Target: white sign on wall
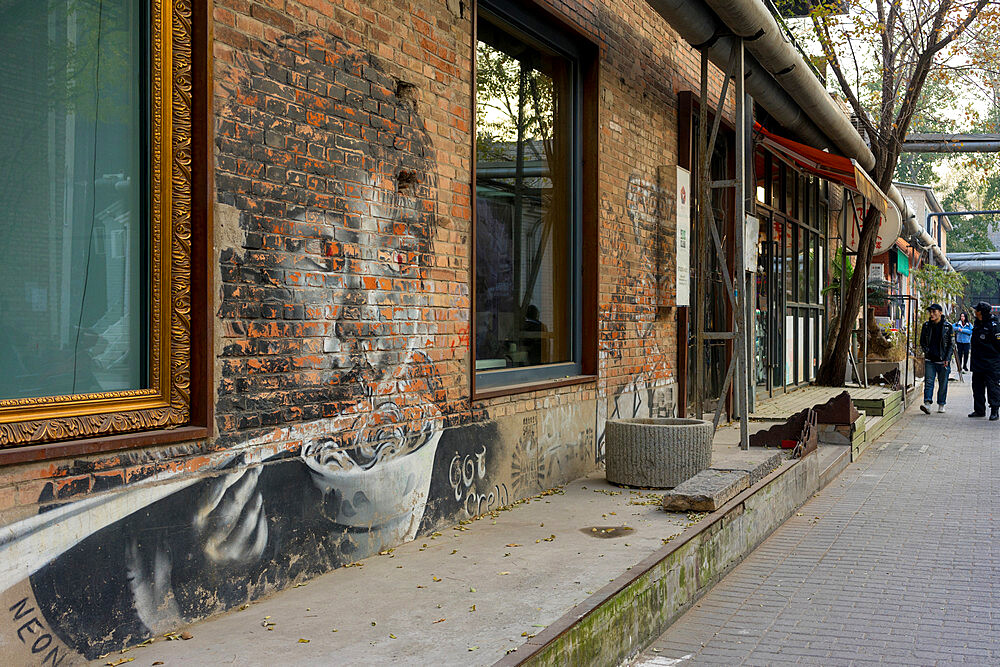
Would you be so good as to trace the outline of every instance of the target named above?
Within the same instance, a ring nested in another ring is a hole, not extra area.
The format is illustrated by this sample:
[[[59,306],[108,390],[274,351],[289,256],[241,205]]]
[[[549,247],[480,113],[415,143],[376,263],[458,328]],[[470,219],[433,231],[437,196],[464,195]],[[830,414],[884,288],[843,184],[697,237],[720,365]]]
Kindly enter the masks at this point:
[[[759,227],[759,219],[754,216],[746,215],[744,247],[744,269],[748,272],[756,273],[758,265]]]
[[[884,215],[880,215],[878,231],[873,256],[878,256],[886,252],[893,247],[902,230],[900,221],[898,217],[888,218]],[[848,218],[847,223],[847,246],[853,252],[857,252],[860,244],[861,227],[868,207],[861,204],[854,207],[845,207],[845,211]],[[890,205],[895,206],[891,201]]]
[[[677,166],[676,215],[676,306],[690,306],[690,248],[691,220],[690,216],[691,206],[691,179],[689,171]]]

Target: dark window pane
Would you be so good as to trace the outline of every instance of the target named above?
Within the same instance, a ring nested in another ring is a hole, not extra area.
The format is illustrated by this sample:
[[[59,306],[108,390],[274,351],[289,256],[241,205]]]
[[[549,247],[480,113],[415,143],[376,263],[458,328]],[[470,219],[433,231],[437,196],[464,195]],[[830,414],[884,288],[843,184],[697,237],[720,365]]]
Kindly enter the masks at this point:
[[[798,174],[794,169],[785,166],[785,211],[788,216],[792,218],[797,218],[796,210],[796,206],[798,194]]]
[[[796,295],[795,293],[797,276],[796,271],[797,262],[796,258],[797,252],[796,244],[797,236],[795,232],[796,228],[794,224],[790,222],[786,222],[784,226],[784,244],[785,260],[784,264],[786,295],[786,300],[791,302],[796,300]]]
[[[783,201],[782,196],[784,188],[784,166],[780,161],[772,157],[771,180],[770,186],[771,188],[770,194],[772,207],[779,211],[783,211]]]
[[[768,185],[768,179],[767,162],[764,153],[756,151],[754,155],[755,196],[757,202],[765,204],[769,201],[767,197]]]
[[[573,360],[572,312],[573,308],[572,265],[574,260],[571,197],[573,63],[485,22],[480,22],[477,56],[477,74],[476,368],[480,370],[530,366]]]
[[[0,11],[0,175],[0,296],[4,326],[0,328],[0,399],[65,395],[144,388],[146,372],[146,273],[145,242],[147,231],[144,80],[145,26],[143,4],[135,0],[106,0],[101,3],[51,0],[45,3],[7,2]]]
[[[796,262],[797,286],[797,300],[800,302],[808,302],[808,275],[809,269],[807,240],[808,242],[808,233],[803,228],[796,226],[797,255]]]

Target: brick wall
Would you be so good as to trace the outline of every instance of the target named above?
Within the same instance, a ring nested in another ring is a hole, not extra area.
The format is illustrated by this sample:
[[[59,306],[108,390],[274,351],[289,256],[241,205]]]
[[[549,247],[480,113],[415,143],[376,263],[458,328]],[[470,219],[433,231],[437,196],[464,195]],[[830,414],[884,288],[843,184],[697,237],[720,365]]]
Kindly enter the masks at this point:
[[[17,558],[47,562],[0,594],[8,607],[28,597],[67,650],[94,656],[303,580],[424,533],[581,476],[600,464],[604,419],[675,413],[676,313],[673,304],[674,168],[677,164],[678,90],[698,90],[698,58],[643,2],[539,2],[599,45],[598,128],[599,251],[598,274],[598,380],[594,383],[469,402],[472,12],[464,0],[401,3],[396,0],[214,0],[216,416],[217,435],[206,441],[0,470],[0,523],[21,527],[40,510],[71,514],[83,496],[101,501],[61,547],[24,540]],[[169,599],[173,616],[135,602],[151,591]],[[68,588],[68,572],[95,569],[83,584]],[[713,69],[712,94],[718,96],[719,76]]]

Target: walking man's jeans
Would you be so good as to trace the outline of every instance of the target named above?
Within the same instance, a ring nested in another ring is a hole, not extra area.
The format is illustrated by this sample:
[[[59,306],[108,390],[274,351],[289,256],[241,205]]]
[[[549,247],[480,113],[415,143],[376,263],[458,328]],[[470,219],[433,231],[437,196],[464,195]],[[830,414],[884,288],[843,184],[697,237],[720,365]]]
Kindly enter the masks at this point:
[[[1000,407],[1000,373],[995,371],[981,372],[972,372],[972,387],[974,403],[974,412],[985,415],[987,398],[990,408]]]
[[[948,380],[950,373],[950,369],[947,363],[939,362],[934,362],[925,360],[925,370],[924,403],[933,403],[935,379],[938,383],[937,403],[942,406],[946,404],[948,385]]]

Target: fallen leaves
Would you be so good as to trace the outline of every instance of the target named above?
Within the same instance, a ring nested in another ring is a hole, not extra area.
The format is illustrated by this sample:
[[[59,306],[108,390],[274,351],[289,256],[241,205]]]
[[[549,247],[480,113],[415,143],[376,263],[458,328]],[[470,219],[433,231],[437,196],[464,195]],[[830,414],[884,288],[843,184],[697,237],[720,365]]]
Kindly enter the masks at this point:
[[[507,547],[511,547],[511,548],[515,547],[519,547],[522,546],[521,544],[517,543],[510,543],[505,545]]]
[[[445,618],[441,618],[432,622],[432,624],[436,624],[440,623],[445,622],[446,619]]]
[[[125,658],[122,658],[116,661],[109,661],[104,664],[112,667],[116,667],[120,665],[134,661],[136,659],[133,657],[129,657]]]
[[[308,639],[302,638],[298,638],[298,643],[302,643],[303,644],[308,643],[311,641]]]

